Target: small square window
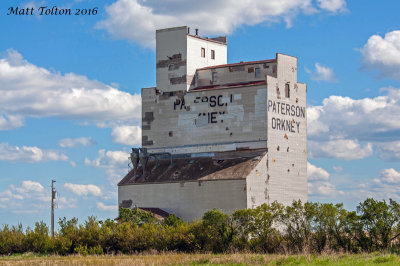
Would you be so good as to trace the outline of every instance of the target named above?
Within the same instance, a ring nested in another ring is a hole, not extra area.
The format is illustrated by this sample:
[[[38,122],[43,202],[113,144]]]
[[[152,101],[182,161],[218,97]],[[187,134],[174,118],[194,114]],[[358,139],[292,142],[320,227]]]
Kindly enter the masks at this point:
[[[174,70],[174,64],[170,64],[168,67],[168,69],[169,71]]]
[[[211,59],[215,59],[215,50],[211,50]]]
[[[205,58],[205,48],[201,48],[201,57]]]
[[[260,68],[255,68],[255,78],[259,78],[260,76]]]

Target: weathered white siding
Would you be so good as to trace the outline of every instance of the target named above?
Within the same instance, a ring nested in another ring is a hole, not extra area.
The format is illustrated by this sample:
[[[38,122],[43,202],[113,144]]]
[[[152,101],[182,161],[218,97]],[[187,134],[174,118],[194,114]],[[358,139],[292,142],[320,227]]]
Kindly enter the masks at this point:
[[[211,66],[225,64],[227,63],[227,45],[208,39],[188,34],[188,28],[185,26],[159,30],[156,31],[156,76],[157,88],[163,92],[178,91],[184,91],[189,88],[193,81],[196,69]],[[201,57],[201,48],[205,48],[205,57]],[[215,50],[215,59],[211,59],[211,50]]]
[[[268,175],[267,170],[266,164],[268,156],[264,155],[261,159],[257,166],[253,169],[246,179],[247,195],[247,208],[254,208],[264,203],[268,203],[269,197],[269,192],[267,176]]]
[[[230,213],[238,209],[242,209],[246,208],[246,179],[239,179],[235,180],[202,181],[190,182],[153,184],[141,184],[118,186],[118,201],[121,206],[123,200],[132,200],[132,207],[152,207],[162,209],[170,213],[174,213],[186,221],[192,221],[201,217],[207,211],[215,208],[225,213]]]
[[[307,201],[308,194],[307,177],[307,130],[306,107],[306,85],[297,82],[297,58],[278,54],[278,78],[268,76],[267,81],[268,93],[267,97],[268,119],[268,131],[267,152],[268,156],[267,177],[269,193],[269,202],[277,201],[284,204],[289,204],[294,200],[300,199],[304,202]],[[288,99],[285,94],[285,87],[287,83],[290,88],[290,96]]]
[[[234,88],[230,89],[193,91],[177,93],[172,96],[168,94],[157,94],[155,88],[142,89],[142,126],[143,146],[149,149],[164,149],[168,147],[175,147],[196,146],[201,149],[202,145],[207,145],[218,150],[218,146],[210,144],[235,143],[246,142],[246,147],[257,148],[265,147],[266,143],[267,114],[266,107],[266,89],[265,85]],[[196,148],[190,152],[199,152]],[[254,142],[262,142],[254,146]],[[214,151],[209,149],[206,151]]]
[[[161,90],[165,91],[186,90],[187,60],[187,27],[178,27],[174,28],[166,29],[156,31],[156,77],[157,87]],[[171,78],[175,78],[178,84],[171,84]],[[172,57],[181,55],[181,59],[175,58]],[[185,79],[183,82],[179,82],[179,78]],[[171,69],[168,67],[173,64],[175,67]]]
[[[188,60],[187,71],[188,81],[187,79],[188,89],[192,82],[197,69],[209,66],[213,66],[218,65],[227,64],[227,45],[215,42],[194,36],[188,35],[187,38],[187,54]],[[205,48],[205,58],[201,57],[201,48]],[[215,50],[215,59],[211,59],[211,50]]]

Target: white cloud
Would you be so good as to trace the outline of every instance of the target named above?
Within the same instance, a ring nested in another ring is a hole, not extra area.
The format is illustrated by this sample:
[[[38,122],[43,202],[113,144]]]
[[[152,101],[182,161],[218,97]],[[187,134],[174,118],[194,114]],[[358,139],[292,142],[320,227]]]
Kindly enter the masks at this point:
[[[309,194],[313,196],[326,197],[332,197],[345,194],[345,192],[337,189],[335,185],[334,185],[329,181],[318,181],[314,182],[309,182]]]
[[[400,90],[393,88],[380,89],[387,94],[373,98],[364,98],[356,100],[349,97],[337,96],[332,96],[324,99],[321,106],[311,106],[307,108],[308,122],[308,134],[311,139],[329,139],[333,136],[338,137],[371,141],[377,139],[382,139],[382,135],[387,138],[392,138],[391,140],[398,138],[398,132],[400,129],[400,121],[397,116],[400,112]]]
[[[128,170],[129,157],[129,153],[125,151],[107,151],[102,149],[98,151],[98,157],[92,160],[85,158],[85,164],[93,167],[103,169],[107,174],[110,181],[113,186],[117,184],[117,183],[123,176],[127,174]]]
[[[127,145],[131,145],[135,146],[137,145],[141,145],[141,139],[142,135],[141,128],[138,126],[115,126],[112,131],[111,136],[114,142],[115,142]]]
[[[307,14],[318,12],[318,9],[336,13],[345,9],[345,1],[341,0],[319,1],[318,6],[314,7],[311,0],[275,0],[263,1],[253,0],[243,1],[229,0],[213,1],[209,0],[199,1],[164,1],[162,5],[156,0],[119,0],[106,7],[107,18],[97,23],[97,28],[106,30],[114,38],[131,40],[146,46],[154,46],[154,31],[157,29],[184,25],[188,25],[192,28],[199,28],[201,35],[210,34],[228,34],[233,32],[237,28],[244,25],[254,25],[262,23],[267,24],[278,22],[285,21],[288,27],[291,27],[293,19],[300,13]]]
[[[327,171],[322,168],[320,168],[308,162],[307,163],[307,168],[308,180],[328,180],[330,175]]]
[[[43,150],[37,147],[25,146],[20,147],[16,146],[9,145],[8,143],[0,143],[0,161],[24,162],[30,162],[53,161],[66,161],[69,159],[66,155],[54,150]]]
[[[393,31],[385,34],[384,39],[379,35],[374,35],[370,37],[364,47],[360,49],[362,55],[363,65],[366,69],[378,70],[381,77],[387,77],[396,79],[400,81],[400,31]]]
[[[386,183],[390,183],[392,184],[394,183],[399,184],[400,182],[400,172],[399,172],[392,168],[388,169],[386,169],[382,170],[381,175],[379,180]]]
[[[8,130],[17,128],[23,126],[25,121],[23,117],[18,115],[8,115],[4,113],[2,115],[0,112],[0,130]]]
[[[16,187],[16,191],[22,194],[24,194],[32,192],[44,192],[44,188],[40,183],[28,180],[27,181],[23,181],[21,187],[17,188]]]
[[[305,69],[308,74],[310,74],[312,80],[320,81],[324,81],[333,82],[337,81],[334,75],[333,69],[325,66],[321,65],[317,62],[315,65],[315,71],[310,71],[312,70]]]
[[[135,125],[140,121],[141,113],[141,102],[140,95],[124,92],[95,80],[90,80],[86,77],[72,73],[63,74],[45,69],[34,65],[23,59],[22,55],[15,50],[9,49],[0,60],[0,130],[11,129],[22,126],[26,117],[40,118],[45,117],[59,117],[69,119],[76,119],[96,124],[105,124],[110,127],[118,125]]]
[[[378,157],[386,161],[400,161],[400,141],[394,141],[390,142],[378,142],[375,144],[378,148]]]
[[[91,195],[96,196],[100,196],[102,195],[102,191],[101,190],[98,186],[91,184],[86,185],[80,184],[65,183],[63,187],[75,194],[81,196],[87,196]]]
[[[369,197],[374,198],[378,200],[386,200],[390,198],[399,201],[400,199],[400,195],[398,187],[400,183],[400,172],[399,172],[392,168],[387,169],[383,169],[378,177],[368,181],[364,183],[359,184],[358,189],[350,192],[352,199],[364,200]]]
[[[101,202],[97,202],[97,208],[104,211],[114,211],[118,210],[118,206],[116,205],[105,205],[105,204]]]
[[[366,157],[371,156],[373,151],[371,142],[366,144],[362,147],[356,139],[335,139],[337,140],[321,141],[308,141],[308,148],[310,157],[315,158],[320,157],[341,159],[348,160],[361,159]]]
[[[396,161],[400,160],[400,121],[397,116],[400,112],[400,89],[390,87],[380,89],[382,95],[372,98],[353,99],[349,97],[337,96],[331,96],[322,100],[322,105],[316,106],[309,106],[307,109],[307,126],[309,154],[312,157],[324,157],[342,159],[348,160],[364,158],[373,154],[373,147],[375,147],[378,157],[386,161]]]
[[[74,138],[76,139],[68,138],[62,139],[59,141],[59,145],[62,147],[67,148],[74,148],[80,146],[89,146],[98,144],[91,138],[89,137],[82,137],[80,138]]]
[[[8,189],[0,192],[0,208],[6,208],[10,211],[14,213],[37,213],[42,212],[48,210],[51,199],[51,191],[49,185],[47,189],[40,183],[35,181],[29,180],[23,180],[20,186],[10,185]],[[76,200],[68,198],[62,197],[59,198],[57,194],[56,201],[62,208],[71,208],[76,207]]]
[[[346,6],[346,1],[344,0],[317,0],[317,4],[319,8],[324,9],[331,12],[335,13],[347,11]]]
[[[330,174],[324,169],[316,166],[308,162],[307,163],[308,185],[308,190],[310,195],[317,196],[328,197],[345,194],[344,192],[336,189],[335,185],[332,184],[330,180]]]

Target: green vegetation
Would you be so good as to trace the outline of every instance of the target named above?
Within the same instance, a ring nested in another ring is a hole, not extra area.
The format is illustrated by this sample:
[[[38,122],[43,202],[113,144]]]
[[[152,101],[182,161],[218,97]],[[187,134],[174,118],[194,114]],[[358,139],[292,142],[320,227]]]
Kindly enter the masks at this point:
[[[275,202],[270,205],[265,204],[253,209],[238,210],[229,216],[215,209],[205,213],[202,219],[189,223],[182,221],[172,214],[162,221],[155,218],[149,213],[136,209],[121,209],[119,220],[97,221],[95,217],[89,217],[83,224],[79,224],[76,218],[69,220],[65,218],[59,220],[60,229],[52,239],[49,235],[49,228],[42,222],[36,223],[34,229],[28,228],[24,231],[22,225],[14,226],[4,225],[0,230],[0,255],[7,255],[29,253],[67,255],[71,254],[90,255],[115,254],[131,254],[151,252],[222,253],[260,253],[259,258],[255,255],[250,258],[257,263],[262,263],[268,258],[260,254],[297,254],[360,253],[383,252],[400,253],[400,243],[398,239],[391,240],[400,230],[400,205],[392,200],[388,202],[368,199],[358,205],[357,211],[346,211],[341,204],[304,203],[295,202],[290,206],[285,207]],[[284,263],[299,264],[310,262],[309,258],[284,256],[277,259],[276,264]],[[398,261],[398,257],[382,256],[375,256],[370,263],[390,263],[394,260]],[[330,263],[331,258],[320,258],[318,263]],[[207,263],[211,263],[211,259],[206,257]]]

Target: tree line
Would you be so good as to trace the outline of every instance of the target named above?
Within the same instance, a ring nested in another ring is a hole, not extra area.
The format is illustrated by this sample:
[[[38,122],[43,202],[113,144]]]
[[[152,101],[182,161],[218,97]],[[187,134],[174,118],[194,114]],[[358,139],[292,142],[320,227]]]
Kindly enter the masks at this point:
[[[301,202],[296,200],[289,206],[283,206],[275,202],[269,205],[265,204],[255,208],[238,210],[229,215],[214,209],[205,213],[201,219],[189,223],[181,220],[175,215],[170,215],[163,220],[156,219],[152,214],[138,209],[130,209],[120,208],[118,220],[98,221],[93,215],[80,225],[75,217],[69,220],[65,218],[59,220],[59,230],[53,238],[49,235],[49,229],[44,222],[37,222],[33,228],[23,229],[21,224],[15,226],[3,225],[0,231],[0,255],[7,255],[28,252],[65,255],[72,254],[129,254],[153,250],[160,251],[195,252],[246,252],[294,254],[299,253],[319,253],[327,251],[354,253],[390,250],[396,252],[400,251],[400,244],[396,235],[400,232],[400,205],[391,199],[387,202],[368,198],[357,206],[356,211],[349,211],[343,208],[343,204]]]

